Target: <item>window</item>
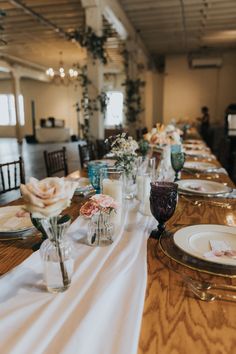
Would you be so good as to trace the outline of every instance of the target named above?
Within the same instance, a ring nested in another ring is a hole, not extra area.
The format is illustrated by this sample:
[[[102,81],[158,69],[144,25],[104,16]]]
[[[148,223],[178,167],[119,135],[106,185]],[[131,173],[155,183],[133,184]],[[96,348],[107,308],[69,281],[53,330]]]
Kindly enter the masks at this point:
[[[0,97],[0,125],[4,126],[11,125],[16,125],[16,117],[15,106],[14,95],[10,94],[1,94]],[[20,125],[24,125],[25,123],[24,110],[24,105],[23,96],[19,94],[19,101]]]
[[[122,124],[123,120],[123,96],[122,92],[112,91],[108,92],[107,91],[108,101],[106,113],[105,120],[105,126],[108,127],[115,127],[113,126]]]

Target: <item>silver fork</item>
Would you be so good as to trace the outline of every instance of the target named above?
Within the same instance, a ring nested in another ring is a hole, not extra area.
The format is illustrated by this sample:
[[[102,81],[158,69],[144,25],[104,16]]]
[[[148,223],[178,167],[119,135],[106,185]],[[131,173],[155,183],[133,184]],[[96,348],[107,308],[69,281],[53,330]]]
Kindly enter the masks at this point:
[[[181,198],[189,202],[193,205],[196,206],[200,206],[204,203],[207,203],[213,205],[218,206],[223,208],[232,209],[232,207],[229,203],[225,202],[224,202],[209,200],[201,199],[203,200],[196,199],[198,200],[194,200],[187,198],[181,194]]]
[[[185,275],[184,280],[186,283],[186,284],[190,284],[189,283],[198,289],[203,291],[213,289],[219,289],[223,290],[236,291],[236,286],[233,285],[223,284],[212,283],[207,281],[200,281],[192,278],[188,276],[186,276]]]
[[[220,300],[227,301],[236,302],[236,296],[231,294],[215,294],[210,292],[206,290],[200,290],[191,283],[188,283],[187,286],[190,291],[198,298],[203,301],[211,302],[216,300]]]

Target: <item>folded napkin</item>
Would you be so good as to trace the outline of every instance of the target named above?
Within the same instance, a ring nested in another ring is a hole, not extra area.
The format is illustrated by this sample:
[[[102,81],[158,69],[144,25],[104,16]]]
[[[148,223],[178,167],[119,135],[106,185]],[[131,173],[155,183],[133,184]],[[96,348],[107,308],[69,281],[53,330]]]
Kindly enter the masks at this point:
[[[210,240],[211,251],[205,253],[204,255],[206,258],[219,257],[226,256],[232,258],[236,258],[236,250],[232,250],[230,246],[227,242],[218,240]]]

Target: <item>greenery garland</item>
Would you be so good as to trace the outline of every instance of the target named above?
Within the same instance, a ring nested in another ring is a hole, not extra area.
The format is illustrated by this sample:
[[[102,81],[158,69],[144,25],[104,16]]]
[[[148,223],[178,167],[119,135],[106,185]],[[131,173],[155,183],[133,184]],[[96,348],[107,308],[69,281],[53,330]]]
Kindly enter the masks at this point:
[[[138,121],[139,115],[144,110],[142,107],[141,100],[141,96],[140,89],[145,86],[145,82],[139,79],[133,80],[129,77],[129,60],[130,60],[128,51],[125,47],[121,53],[123,56],[123,62],[126,79],[124,83],[121,85],[125,86],[125,97],[124,104],[126,107],[126,118],[128,122],[133,123],[137,121]]]
[[[107,105],[109,101],[108,97],[106,93],[106,92],[101,91],[101,92],[96,98],[92,99],[89,96],[89,87],[92,83],[89,79],[87,73],[87,66],[79,67],[81,66],[77,65],[77,70],[79,71],[78,78],[79,83],[82,89],[82,95],[81,100],[76,103],[76,111],[79,112],[83,109],[84,119],[84,125],[80,124],[80,128],[83,132],[84,138],[88,140],[89,126],[89,121],[90,117],[92,117],[95,111],[99,111],[99,108],[105,119],[105,116]]]
[[[108,63],[107,62],[107,54],[105,48],[105,44],[108,38],[110,33],[110,29],[103,29],[103,33],[100,37],[93,31],[91,27],[87,27],[85,30],[77,30],[71,33],[70,34],[70,39],[76,41],[80,43],[81,47],[84,47],[91,53],[94,60],[98,59],[104,64]]]
[[[144,110],[142,107],[140,89],[145,86],[145,82],[139,79],[134,80],[127,78],[125,82],[121,85],[125,86],[125,93],[126,91],[125,99],[124,103],[126,107],[126,111],[127,121],[131,123],[136,122],[138,119],[139,114]]]
[[[6,12],[4,10],[0,9],[0,21],[1,21],[0,24],[0,32],[5,30],[2,24],[2,21],[1,20],[5,18],[6,16]],[[1,38],[0,39],[0,45],[7,45],[7,42]]]

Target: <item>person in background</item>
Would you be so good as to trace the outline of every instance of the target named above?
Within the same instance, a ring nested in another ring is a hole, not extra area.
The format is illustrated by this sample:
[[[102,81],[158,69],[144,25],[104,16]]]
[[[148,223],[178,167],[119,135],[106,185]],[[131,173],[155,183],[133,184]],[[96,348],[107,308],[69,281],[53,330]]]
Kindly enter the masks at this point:
[[[208,136],[209,127],[210,123],[210,119],[209,110],[207,106],[203,106],[201,109],[202,115],[201,117],[197,118],[200,122],[201,123],[200,128],[200,133],[203,139],[206,140]]]

